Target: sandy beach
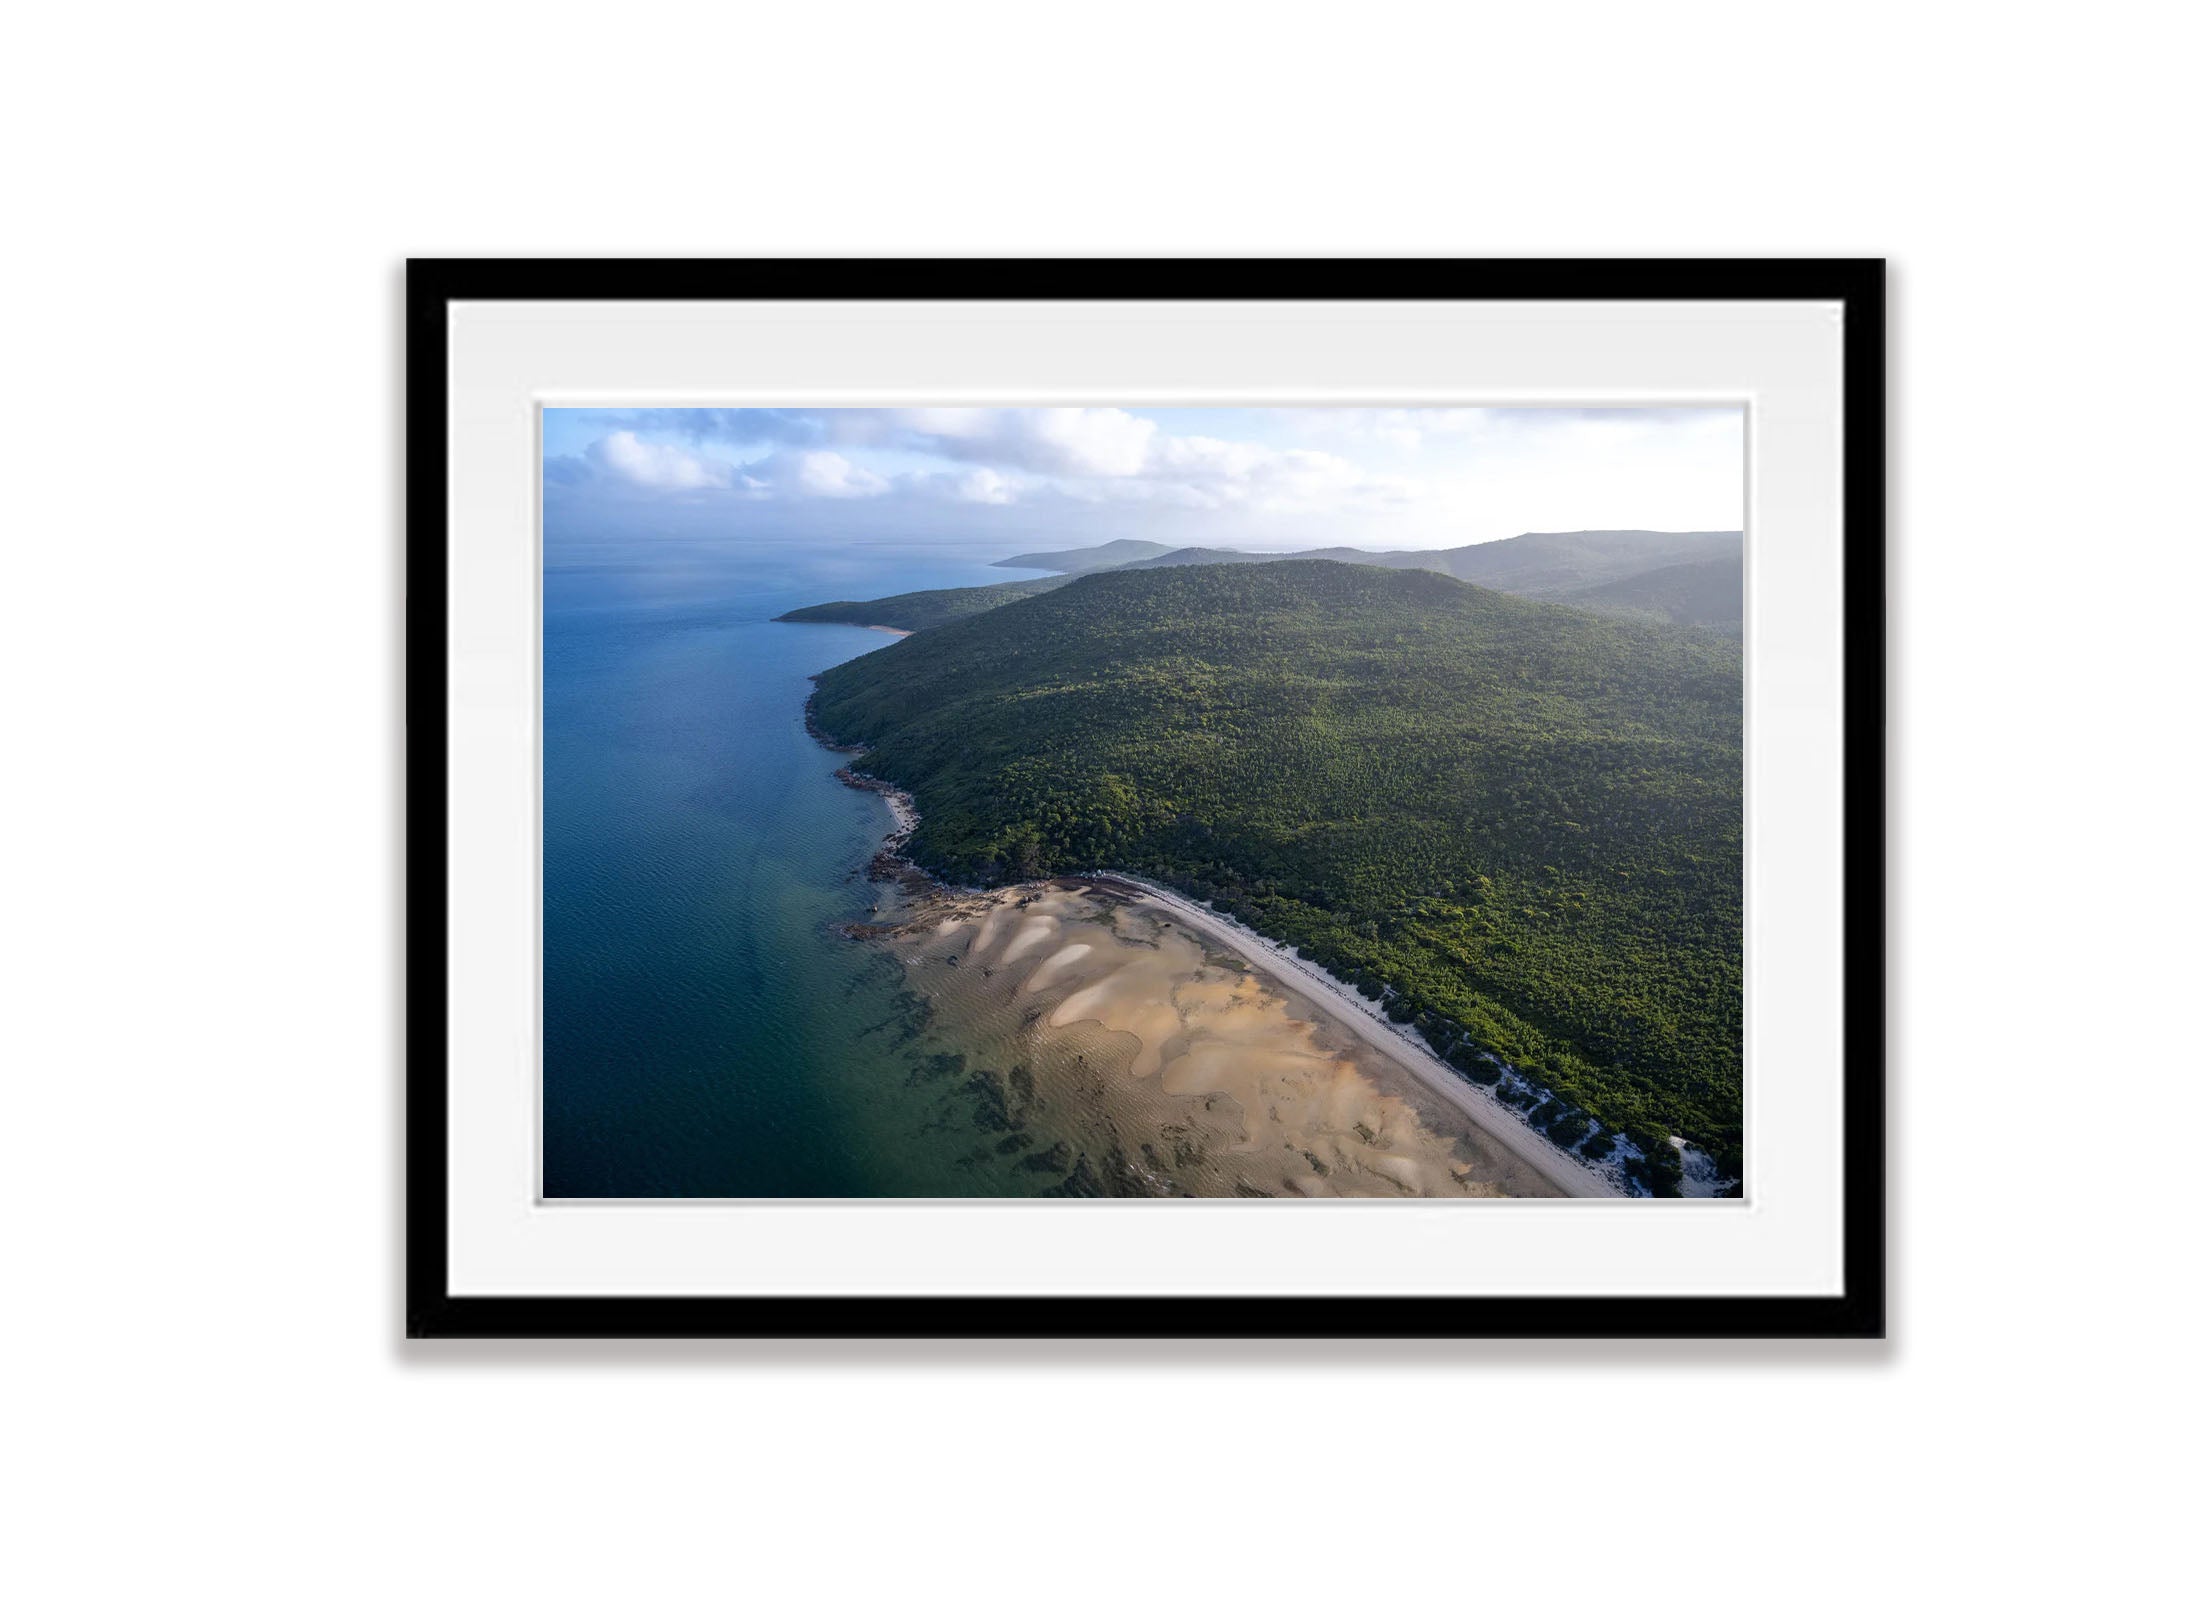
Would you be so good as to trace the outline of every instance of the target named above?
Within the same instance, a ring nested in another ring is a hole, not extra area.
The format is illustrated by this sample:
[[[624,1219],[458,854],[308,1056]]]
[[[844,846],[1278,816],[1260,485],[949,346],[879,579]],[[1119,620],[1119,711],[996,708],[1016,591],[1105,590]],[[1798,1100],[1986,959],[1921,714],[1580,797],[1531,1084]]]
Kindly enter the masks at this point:
[[[1613,1198],[1626,1194],[1614,1168],[1578,1161],[1449,1068],[1330,974],[1204,907],[1149,882],[1109,873],[982,892],[947,889],[913,866],[901,852],[920,820],[911,794],[845,767],[839,780],[882,796],[894,825],[869,868],[873,882],[897,885],[887,922],[843,925],[844,937],[885,938],[900,946],[918,991],[957,1035],[1014,1062],[1004,1075],[971,1085],[1002,1106],[1000,1155],[1075,1160],[1058,1191],[1067,1194],[1370,1195]],[[1027,1124],[1066,1135],[1035,1155]]]
[[[1053,1158],[1064,1194],[1279,1196],[1551,1197],[1581,1190],[1563,1185],[1352,1025],[1341,1009],[1286,983],[1181,909],[1123,881],[1064,880],[985,893],[944,893],[893,936],[913,984],[948,1030],[969,1046],[1002,1130],[1001,1156],[1029,1163]]]
[[[1445,1066],[1416,1037],[1377,1014],[1369,1002],[1332,975],[1204,907],[1157,886],[1115,874],[1099,874],[1095,882],[1115,886],[1171,913],[1247,962],[1267,979],[1317,1007],[1332,1024],[1347,1030],[1361,1044],[1456,1107],[1483,1132],[1543,1176],[1564,1195],[1578,1198],[1615,1197],[1623,1193],[1609,1168],[1581,1162],[1540,1135],[1488,1095]]]

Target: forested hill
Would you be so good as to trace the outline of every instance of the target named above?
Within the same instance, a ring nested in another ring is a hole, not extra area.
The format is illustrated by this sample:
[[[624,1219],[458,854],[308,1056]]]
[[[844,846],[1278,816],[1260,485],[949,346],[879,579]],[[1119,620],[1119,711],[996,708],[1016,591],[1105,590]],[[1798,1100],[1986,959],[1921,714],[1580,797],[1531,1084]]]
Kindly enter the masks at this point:
[[[1565,604],[1615,615],[1631,615],[1709,628],[1738,636],[1743,626],[1743,576],[1739,553],[1716,560],[1664,566],[1564,594]]]
[[[1657,567],[1741,556],[1742,536],[1738,531],[1581,530],[1529,534],[1436,550],[1369,551],[1349,546],[1281,553],[1198,546],[1171,548],[1140,540],[1120,539],[1101,546],[1024,555],[999,564],[1077,573],[1127,566],[1140,567],[1264,562],[1282,559],[1324,559],[1391,567],[1421,567],[1510,592],[1545,596],[1621,578]]]
[[[1295,561],[1110,571],[925,632],[822,674],[813,707],[826,732],[874,747],[859,765],[914,792],[923,818],[910,848],[920,862],[952,880],[986,882],[1107,866],[1145,874],[1198,894],[1378,994],[1472,1074],[1489,1070],[1459,1045],[1465,1033],[1559,1096],[1545,1116],[1563,1143],[1582,1141],[1593,1116],[1652,1154],[1643,1181],[1668,1191],[1675,1173],[1667,1132],[1702,1143],[1735,1172],[1740,1158],[1741,666],[1730,644],[1694,630],[1609,619],[1505,596],[1430,572]]]
[[[1638,594],[1611,601],[1603,591],[1653,573],[1689,573],[1683,610],[1712,611],[1739,624],[1742,604],[1742,535],[1738,532],[1672,532],[1652,530],[1592,530],[1562,533],[1537,533],[1445,549],[1373,552],[1342,546],[1286,555],[1190,546],[1127,564],[1133,568],[1266,562],[1282,559],[1325,559],[1355,564],[1431,570],[1505,592],[1595,609],[1665,616],[1667,620],[1694,621],[1657,603],[1660,595],[1680,591],[1679,583],[1641,585]],[[1093,552],[1063,552],[1066,557]]]
[[[1738,599],[1743,538],[1739,532],[1672,532],[1649,530],[1594,530],[1568,533],[1538,533],[1430,552],[1397,552],[1374,558],[1386,566],[1423,566],[1469,582],[1535,598],[1566,599],[1594,586],[1678,564],[1730,561]]]
[[[792,610],[774,621],[835,623],[886,627],[916,632],[1061,587],[1074,580],[1066,575],[990,585],[908,592],[875,600],[831,602]]]
[[[1616,615],[1661,618],[1739,635],[1744,600],[1741,534],[1610,530],[1530,535],[1443,550],[1373,552],[1342,546],[1285,554],[1202,547],[1168,548],[1129,538],[1093,548],[1021,555],[998,565],[1029,565],[1075,574],[1093,571],[1265,563],[1316,559],[1392,568],[1432,570],[1498,590]],[[960,590],[940,590],[804,608],[782,620],[864,622],[917,630],[1059,586],[1066,579],[1037,579]]]

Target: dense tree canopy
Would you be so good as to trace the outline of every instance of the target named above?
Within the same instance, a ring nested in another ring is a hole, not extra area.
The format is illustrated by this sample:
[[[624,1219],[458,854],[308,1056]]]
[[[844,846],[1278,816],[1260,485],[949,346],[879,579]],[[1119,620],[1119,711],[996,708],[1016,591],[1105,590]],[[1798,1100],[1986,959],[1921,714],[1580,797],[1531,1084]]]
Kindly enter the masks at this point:
[[[1743,555],[1741,534],[1607,530],[1525,535],[1450,549],[1372,552],[1341,546],[1289,555],[1200,547],[1169,548],[1126,538],[1099,547],[1021,555],[995,565],[1039,567],[1073,575],[1106,569],[1261,564],[1290,559],[1319,559],[1358,565],[1434,571],[1496,590],[1618,616],[1690,623],[1739,636],[1743,611]],[[1060,587],[1068,576],[953,589],[920,591],[871,600],[836,602],[794,610],[778,620],[874,624],[916,631]]]
[[[1741,668],[1733,643],[1697,629],[1615,620],[1499,594],[1431,572],[1293,561],[1104,572],[925,632],[822,674],[813,707],[821,728],[873,748],[859,765],[914,792],[923,817],[910,849],[920,863],[955,881],[991,882],[1099,867],[1139,872],[1196,894],[1360,985],[1471,1070],[1487,1048],[1556,1097],[1538,1116],[1561,1143],[1582,1141],[1594,1119],[1653,1153],[1645,1182],[1671,1187],[1670,1132],[1699,1142],[1738,1172],[1741,1143]]]
[[[1737,636],[1742,630],[1744,593],[1742,556],[1738,553],[1711,560],[1664,566],[1604,583],[1571,590],[1562,595],[1565,604],[1615,615],[1629,615],[1706,627]]]
[[[1072,581],[1069,576],[1040,578],[1000,584],[908,592],[875,600],[830,602],[793,610],[774,620],[880,626],[913,632],[930,628],[1060,587]]]

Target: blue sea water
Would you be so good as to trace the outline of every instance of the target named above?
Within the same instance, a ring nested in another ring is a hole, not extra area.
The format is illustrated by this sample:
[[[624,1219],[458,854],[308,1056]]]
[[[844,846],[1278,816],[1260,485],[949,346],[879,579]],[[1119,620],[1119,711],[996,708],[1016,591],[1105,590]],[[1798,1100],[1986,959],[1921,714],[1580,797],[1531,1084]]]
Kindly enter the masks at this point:
[[[547,1197],[837,1196],[941,1192],[954,1187],[924,1129],[925,1099],[900,1092],[901,1074],[883,1065],[883,1039],[910,1039],[906,1000],[892,956],[831,934],[834,920],[862,917],[876,895],[861,872],[889,825],[882,800],[832,780],[839,757],[808,737],[801,717],[811,675],[893,641],[886,632],[768,620],[802,604],[1031,576],[986,565],[998,552],[805,542],[630,540],[552,545],[546,557],[543,596],[543,1174]]]

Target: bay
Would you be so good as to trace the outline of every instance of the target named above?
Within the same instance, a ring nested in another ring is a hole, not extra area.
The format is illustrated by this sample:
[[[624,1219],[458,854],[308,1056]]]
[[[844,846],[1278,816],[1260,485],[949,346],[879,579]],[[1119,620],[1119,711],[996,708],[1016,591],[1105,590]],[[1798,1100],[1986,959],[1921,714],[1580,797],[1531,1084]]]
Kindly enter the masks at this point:
[[[832,781],[843,760],[808,737],[800,714],[812,674],[894,640],[883,631],[771,622],[794,606],[922,588],[996,582],[1033,574],[988,566],[999,551],[782,541],[624,539],[553,545],[545,559],[543,602],[543,1178],[548,1198],[803,1197],[992,1193],[993,1183],[964,1167],[974,1135],[950,1097],[955,1074],[928,1068],[924,1019],[889,953],[836,937],[832,923],[863,916],[875,895],[861,871],[889,825],[882,800]]]

